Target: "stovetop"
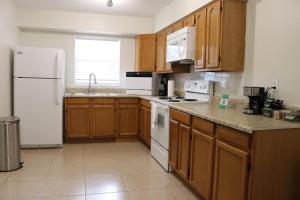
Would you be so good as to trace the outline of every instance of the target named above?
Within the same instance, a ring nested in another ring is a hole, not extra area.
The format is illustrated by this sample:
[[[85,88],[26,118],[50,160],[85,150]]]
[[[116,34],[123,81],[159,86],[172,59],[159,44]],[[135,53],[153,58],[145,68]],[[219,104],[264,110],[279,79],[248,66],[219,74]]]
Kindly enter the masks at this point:
[[[172,103],[187,102],[197,102],[200,100],[195,99],[191,99],[178,96],[172,97],[166,97],[160,96],[162,97],[158,97],[159,100]]]

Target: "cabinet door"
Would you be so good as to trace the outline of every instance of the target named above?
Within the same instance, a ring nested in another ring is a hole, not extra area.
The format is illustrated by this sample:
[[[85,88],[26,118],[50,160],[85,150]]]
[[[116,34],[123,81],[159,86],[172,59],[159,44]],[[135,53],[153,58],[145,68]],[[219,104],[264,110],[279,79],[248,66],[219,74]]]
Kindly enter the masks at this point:
[[[138,135],[139,115],[139,109],[138,105],[132,105],[128,104],[130,105],[118,105],[118,115],[117,119],[118,123],[118,135],[121,136],[136,136]]]
[[[141,140],[145,142],[145,121],[144,123],[145,119],[145,107],[141,106],[143,107],[140,107],[140,111],[139,116],[140,114],[139,128],[139,132],[140,136],[139,134]]]
[[[167,45],[167,36],[174,32],[174,28],[175,27],[171,26],[165,29],[166,41],[165,45]],[[167,72],[172,72],[172,67],[170,63],[165,63],[165,66],[164,71]]]
[[[174,24],[173,27],[174,32],[179,30],[183,28],[184,26],[184,22],[185,21],[181,20],[180,21]]]
[[[246,198],[248,178],[249,153],[231,146],[227,144],[217,140],[216,145],[215,152],[214,177],[213,200],[245,200]]]
[[[169,165],[170,165],[172,169],[176,170],[177,169],[178,159],[178,153],[179,135],[179,123],[177,121],[171,120],[170,121],[170,137],[169,144],[170,148],[169,155]]]
[[[191,154],[190,165],[190,182],[193,188],[205,199],[211,199],[212,178],[213,164],[214,141],[214,138],[193,129],[192,134]]]
[[[216,1],[216,2],[212,4],[207,7],[207,30],[206,51],[207,49],[206,56],[206,68],[218,68],[219,66],[220,51],[221,35],[221,1]]]
[[[93,137],[113,137],[115,134],[115,106],[113,105],[94,105],[92,106],[93,112]]]
[[[164,31],[157,33],[157,37],[156,54],[156,68],[157,72],[163,72],[165,68],[166,61],[166,36]]]
[[[150,34],[148,35],[141,35],[137,37],[136,44],[136,69],[137,71],[146,72],[152,72],[156,71],[156,66],[155,68],[156,62],[155,64],[156,50],[156,34]]]
[[[206,44],[206,9],[204,9],[196,13],[196,58],[195,69],[201,69],[205,68]]]
[[[184,27],[189,26],[194,26],[195,24],[195,15],[193,14],[191,15],[190,15],[183,20],[183,25]]]
[[[178,166],[177,171],[180,176],[185,179],[188,180],[189,175],[190,161],[190,150],[191,132],[191,128],[182,124],[180,124],[179,129],[179,139],[178,158]]]
[[[68,138],[88,138],[90,134],[90,108],[88,104],[86,105],[67,105],[66,108],[66,125],[67,133],[66,133]]]

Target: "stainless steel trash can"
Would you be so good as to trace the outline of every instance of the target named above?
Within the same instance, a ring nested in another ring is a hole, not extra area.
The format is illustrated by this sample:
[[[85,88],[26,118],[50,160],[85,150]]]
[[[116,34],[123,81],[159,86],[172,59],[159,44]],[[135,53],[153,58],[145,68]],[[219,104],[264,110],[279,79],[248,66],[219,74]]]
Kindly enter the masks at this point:
[[[0,171],[4,172],[13,171],[18,169],[22,167],[20,151],[20,119],[17,117],[0,117]]]

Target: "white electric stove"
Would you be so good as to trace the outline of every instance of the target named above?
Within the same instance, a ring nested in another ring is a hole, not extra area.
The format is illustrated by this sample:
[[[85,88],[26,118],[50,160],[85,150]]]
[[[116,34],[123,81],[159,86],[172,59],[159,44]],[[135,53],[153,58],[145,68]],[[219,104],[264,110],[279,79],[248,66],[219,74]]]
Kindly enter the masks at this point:
[[[190,80],[185,82],[185,88],[184,86],[185,93],[184,97],[160,97],[156,98],[151,102],[152,106],[151,113],[151,154],[153,158],[157,160],[166,171],[170,171],[169,162],[169,127],[170,113],[170,109],[169,105],[179,103],[209,103],[212,99],[214,90],[214,86],[213,82],[209,81],[199,80]]]

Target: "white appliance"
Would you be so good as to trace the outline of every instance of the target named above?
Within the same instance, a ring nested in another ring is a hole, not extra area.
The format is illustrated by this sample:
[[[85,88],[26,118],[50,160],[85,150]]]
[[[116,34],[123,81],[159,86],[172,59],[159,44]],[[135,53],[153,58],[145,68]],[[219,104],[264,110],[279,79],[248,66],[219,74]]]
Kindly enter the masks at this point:
[[[64,81],[65,63],[65,52],[61,49],[27,47],[18,47],[15,49],[14,62],[14,97],[14,115],[20,117],[21,137],[21,145],[23,148],[58,147],[62,146],[63,134],[63,99],[65,87]]]
[[[158,86],[157,75],[151,72],[127,72],[126,75],[126,94],[133,95],[142,95],[149,96],[153,95],[153,96],[157,95],[158,91]]]
[[[171,171],[168,161],[169,161],[169,133],[170,129],[169,126],[170,114],[170,110],[169,105],[176,103],[209,103],[212,99],[213,94],[214,90],[214,86],[213,82],[204,80],[195,80],[191,81],[185,81],[185,97],[159,97],[155,99],[150,103],[152,104],[151,111],[151,154],[153,158],[157,160],[166,171]]]
[[[166,60],[168,63],[179,62],[183,64],[187,64],[194,63],[195,55],[195,28],[193,27],[188,26],[181,29],[167,36],[167,53]]]

